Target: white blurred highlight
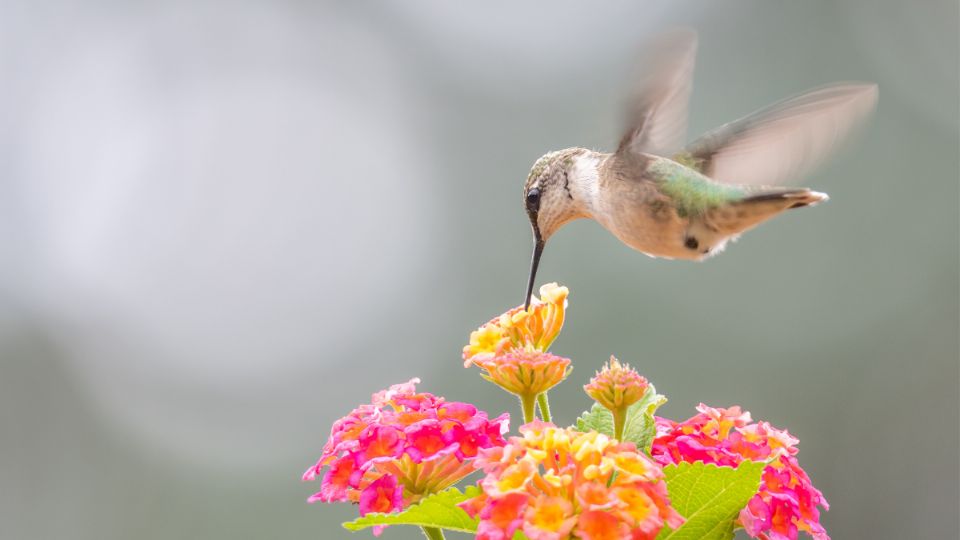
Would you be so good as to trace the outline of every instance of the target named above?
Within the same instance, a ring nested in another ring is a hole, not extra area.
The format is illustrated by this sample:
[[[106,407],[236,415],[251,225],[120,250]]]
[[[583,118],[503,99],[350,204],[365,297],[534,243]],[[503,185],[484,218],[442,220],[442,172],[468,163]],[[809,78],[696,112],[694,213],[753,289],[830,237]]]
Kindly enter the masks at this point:
[[[409,129],[416,105],[387,45],[344,20],[309,25],[271,9],[236,5],[227,19],[214,9],[193,11],[196,21],[180,21],[176,10],[120,21],[84,20],[57,55],[37,68],[22,137],[21,186],[28,240],[23,243],[34,269],[20,294],[38,308],[98,407],[122,429],[189,459],[259,460],[271,436],[247,429],[250,411],[273,402],[286,380],[349,360],[343,353],[398,315],[401,308],[386,301],[375,309],[356,303],[360,286],[364,297],[389,299],[397,283],[415,289],[425,279],[431,218],[429,145]],[[293,413],[288,424],[269,423],[277,438],[292,438],[298,418]],[[357,62],[347,65],[338,57],[345,42]]]

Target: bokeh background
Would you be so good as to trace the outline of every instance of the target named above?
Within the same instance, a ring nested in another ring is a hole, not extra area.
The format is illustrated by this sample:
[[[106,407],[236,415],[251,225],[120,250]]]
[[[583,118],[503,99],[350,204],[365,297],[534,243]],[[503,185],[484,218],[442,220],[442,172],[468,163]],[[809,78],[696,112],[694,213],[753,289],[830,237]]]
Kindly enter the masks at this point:
[[[419,375],[425,390],[517,414],[514,400],[462,367],[459,352],[472,328],[521,301],[532,239],[521,205],[521,184],[534,160],[547,151],[576,145],[609,150],[617,141],[628,69],[645,37],[670,25],[692,25],[701,42],[691,107],[691,136],[798,91],[836,80],[877,81],[880,109],[859,137],[804,183],[832,194],[830,204],[787,214],[748,234],[721,256],[702,264],[650,259],[629,250],[593,222],[575,222],[550,241],[539,276],[571,287],[570,319],[554,351],[574,359],[576,372],[551,396],[557,418],[569,423],[589,402],[579,388],[611,353],[635,365],[671,398],[662,414],[686,419],[698,402],[741,406],[802,438],[800,460],[833,506],[822,520],[835,538],[956,538],[958,497],[958,13],[955,0],[804,2],[737,1],[589,2],[128,2],[0,1],[0,537],[5,539],[348,538],[338,523],[355,515],[354,507],[305,504],[317,485],[301,484],[299,474],[317,458],[331,422],[380,388]],[[392,528],[383,539],[418,538],[413,529]]]

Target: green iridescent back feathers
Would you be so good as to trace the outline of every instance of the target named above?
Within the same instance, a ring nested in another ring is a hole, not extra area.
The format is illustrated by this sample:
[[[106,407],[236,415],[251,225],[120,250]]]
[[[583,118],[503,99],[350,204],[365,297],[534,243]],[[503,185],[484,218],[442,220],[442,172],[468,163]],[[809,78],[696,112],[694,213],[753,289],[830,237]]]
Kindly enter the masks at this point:
[[[660,190],[674,201],[678,214],[682,217],[702,215],[710,209],[740,200],[745,196],[745,190],[736,186],[715,182],[686,164],[682,163],[683,155],[679,155],[681,162],[663,158],[659,158],[650,163],[647,172],[650,178],[657,182]]]

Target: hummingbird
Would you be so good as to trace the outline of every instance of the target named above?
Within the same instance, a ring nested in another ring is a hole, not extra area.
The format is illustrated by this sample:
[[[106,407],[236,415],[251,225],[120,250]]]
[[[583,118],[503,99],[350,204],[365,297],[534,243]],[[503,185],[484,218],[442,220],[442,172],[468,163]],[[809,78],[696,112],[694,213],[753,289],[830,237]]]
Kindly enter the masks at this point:
[[[691,92],[697,37],[691,29],[679,29],[655,37],[628,102],[626,128],[615,151],[607,153],[576,147],[547,153],[535,162],[523,187],[523,202],[533,230],[534,245],[524,306],[529,308],[535,278],[546,241],[567,222],[582,218],[594,219],[627,246],[652,257],[700,261],[718,254],[744,232],[789,209],[813,206],[828,199],[827,194],[804,188],[786,186],[824,160],[875,108],[878,92],[876,84],[859,82],[832,83],[788,98],[710,131],[685,145],[688,100]]]

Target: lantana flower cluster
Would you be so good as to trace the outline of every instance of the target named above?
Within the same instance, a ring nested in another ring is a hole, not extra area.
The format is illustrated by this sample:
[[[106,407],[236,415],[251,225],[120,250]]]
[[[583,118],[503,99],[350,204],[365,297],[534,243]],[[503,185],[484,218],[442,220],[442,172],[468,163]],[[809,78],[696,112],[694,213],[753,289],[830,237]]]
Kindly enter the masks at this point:
[[[820,508],[829,509],[826,501],[797,462],[797,439],[765,422],[752,422],[750,414],[735,406],[725,409],[699,405],[698,414],[681,423],[653,416],[655,409],[666,400],[633,368],[612,357],[583,388],[596,403],[577,422],[577,428],[561,428],[551,422],[547,392],[570,375],[572,361],[548,351],[565,323],[569,290],[552,283],[543,286],[528,308],[515,307],[472,332],[463,352],[464,367],[479,366],[483,378],[520,397],[524,422],[517,435],[504,439],[509,424],[506,413],[492,419],[472,405],[416,391],[417,378],[372,395],[372,400],[334,423],[320,460],[304,474],[304,481],[322,477],[320,490],[309,501],[357,503],[361,516],[396,513],[451,486],[477,469],[482,469],[478,495],[451,491],[423,504],[417,518],[399,522],[395,516],[371,516],[348,525],[352,528],[371,526],[378,535],[386,523],[417,523],[429,540],[443,539],[442,527],[470,531],[469,517],[475,518],[476,537],[481,540],[510,540],[518,531],[531,540],[653,540],[666,527],[683,531],[685,520],[671,504],[669,477],[664,468],[688,461],[733,468],[745,461],[765,463],[756,493],[740,511],[735,524],[754,537],[766,540],[795,540],[802,531],[819,540],[830,540],[819,521]],[[446,504],[447,515],[460,513],[455,503],[467,514],[452,523],[429,521],[426,508]],[[714,530],[730,530],[732,512],[717,516]],[[679,487],[680,508],[689,508],[692,487]],[[734,509],[748,499],[744,496],[732,499]],[[756,483],[760,467],[753,467],[751,481]],[[710,466],[718,475],[731,473]]]
[[[314,480],[327,468],[322,477],[320,490],[307,501],[336,502],[340,501],[358,503],[361,516],[373,512],[394,512],[416,502],[426,495],[446,489],[476,469],[473,461],[481,450],[505,445],[504,435],[508,430],[509,417],[507,413],[490,420],[486,413],[467,403],[451,402],[429,393],[416,393],[415,385],[421,381],[416,378],[372,395],[371,404],[362,405],[334,423],[320,459],[304,473],[303,480]]]
[[[598,403],[609,410],[614,411],[627,408],[641,399],[649,386],[648,381],[628,365],[621,364],[616,357],[611,356],[610,360],[584,388],[585,392]]]
[[[540,298],[532,297],[530,307],[526,309],[520,305],[493,319],[470,334],[469,344],[463,348],[464,367],[517,350],[536,351],[545,352],[556,338],[563,326],[569,290],[553,282],[540,287]]]
[[[591,380],[584,388],[585,392],[600,405],[610,411],[613,417],[614,425],[614,437],[622,438],[628,411],[630,406],[641,400],[649,387],[648,381],[628,365],[622,364],[612,355],[610,360]]]
[[[481,376],[520,398],[525,422],[533,418],[536,400],[539,400],[543,420],[550,420],[546,399],[546,393],[566,378],[571,370],[569,359],[551,354],[547,350],[556,338],[563,326],[569,290],[554,283],[541,286],[540,298],[532,297],[529,309],[519,306],[490,321],[470,334],[470,343],[463,349],[464,367],[477,366],[482,370]]]
[[[541,422],[533,422],[520,427],[520,437],[511,437],[506,446],[482,451],[477,461],[487,475],[480,483],[483,493],[461,505],[470,515],[480,517],[477,540],[510,539],[519,528],[530,540],[556,540],[574,537],[586,540],[629,538],[636,540],[655,538],[665,523],[676,529],[684,520],[670,505],[661,467],[651,459],[637,450],[633,443],[621,443],[595,431],[580,432]]]
[[[764,469],[759,491],[740,513],[739,522],[751,536],[773,540],[792,540],[798,537],[798,531],[804,531],[817,540],[830,540],[819,520],[819,506],[829,510],[828,502],[799,465],[796,458],[798,440],[785,430],[780,430],[763,421],[753,423],[749,412],[741,411],[740,407],[712,408],[701,403],[697,408],[700,413],[680,423],[663,418],[656,418],[657,436],[652,445],[652,457],[664,466],[681,462],[701,462],[734,467],[743,461],[769,461],[769,465]]]

